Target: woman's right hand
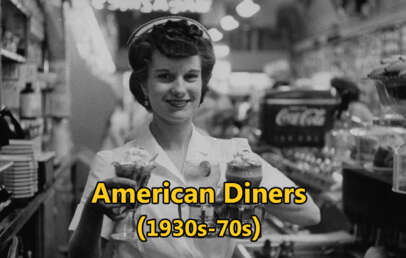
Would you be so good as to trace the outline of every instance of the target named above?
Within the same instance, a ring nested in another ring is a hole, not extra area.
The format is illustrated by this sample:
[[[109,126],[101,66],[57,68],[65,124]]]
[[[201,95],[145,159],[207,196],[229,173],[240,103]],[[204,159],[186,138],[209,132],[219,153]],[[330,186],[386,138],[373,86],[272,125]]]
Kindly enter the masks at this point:
[[[92,193],[88,198],[87,205],[93,212],[99,215],[105,215],[114,221],[116,221],[124,219],[129,211],[134,208],[134,204],[127,204],[115,203],[117,204],[109,203],[111,204],[106,203],[102,200],[98,200],[96,204],[91,202],[93,195]],[[140,186],[139,182],[129,179],[121,177],[113,177],[102,181],[105,185],[107,191],[110,193],[113,188],[133,188],[137,191]]]

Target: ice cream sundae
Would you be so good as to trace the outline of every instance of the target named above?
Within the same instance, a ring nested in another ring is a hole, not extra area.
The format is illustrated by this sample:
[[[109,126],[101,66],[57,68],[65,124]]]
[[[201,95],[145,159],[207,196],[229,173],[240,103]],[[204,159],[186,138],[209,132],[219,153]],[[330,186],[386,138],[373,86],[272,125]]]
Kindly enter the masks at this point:
[[[250,181],[252,187],[258,187],[262,179],[262,166],[261,159],[257,156],[259,155],[247,150],[236,153],[231,161],[227,163],[226,180],[229,182],[235,182],[240,184],[244,184],[244,181]]]
[[[119,160],[112,163],[115,168],[116,174],[119,177],[123,177],[132,179],[137,181],[144,180],[146,176],[150,174],[151,170],[155,167],[153,162],[157,156],[152,156],[149,152],[142,148],[138,147],[132,147],[125,152],[123,157]]]

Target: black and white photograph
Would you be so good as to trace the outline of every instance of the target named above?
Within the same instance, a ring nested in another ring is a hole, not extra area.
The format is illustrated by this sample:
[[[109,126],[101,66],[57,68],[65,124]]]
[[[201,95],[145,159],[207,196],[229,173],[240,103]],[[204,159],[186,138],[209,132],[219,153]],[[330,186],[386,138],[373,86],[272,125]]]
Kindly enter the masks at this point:
[[[406,258],[406,0],[0,0],[0,258]]]

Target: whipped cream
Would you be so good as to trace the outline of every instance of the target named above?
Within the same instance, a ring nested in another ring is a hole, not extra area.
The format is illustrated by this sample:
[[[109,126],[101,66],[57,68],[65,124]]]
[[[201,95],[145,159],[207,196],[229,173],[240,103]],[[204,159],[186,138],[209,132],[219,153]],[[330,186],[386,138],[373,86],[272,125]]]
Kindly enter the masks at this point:
[[[149,152],[142,148],[138,147],[132,147],[125,152],[124,156],[120,161],[119,163],[123,165],[129,165],[133,164],[139,166],[144,167],[150,164],[152,157]]]
[[[261,166],[261,161],[257,154],[254,153],[248,150],[243,150],[234,154],[233,159],[228,163],[230,166],[237,167],[244,167],[257,166]]]

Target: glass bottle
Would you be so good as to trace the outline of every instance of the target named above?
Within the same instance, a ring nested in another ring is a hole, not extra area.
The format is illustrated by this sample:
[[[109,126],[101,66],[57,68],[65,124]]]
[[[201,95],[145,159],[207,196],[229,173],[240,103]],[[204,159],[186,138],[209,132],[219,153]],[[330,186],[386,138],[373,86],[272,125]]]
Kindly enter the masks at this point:
[[[31,82],[27,82],[26,86],[20,93],[20,116],[21,118],[30,119],[34,119],[41,116],[41,111],[42,107],[41,96],[38,92],[35,91]]]
[[[351,120],[350,115],[347,111],[342,114],[340,121],[339,119],[336,124],[334,129],[331,133],[332,141],[332,146],[335,152],[335,156],[340,163],[344,161],[349,159],[351,155],[351,145],[353,144],[352,137],[350,132],[351,126]]]

